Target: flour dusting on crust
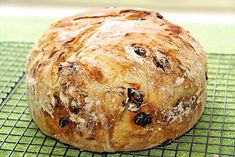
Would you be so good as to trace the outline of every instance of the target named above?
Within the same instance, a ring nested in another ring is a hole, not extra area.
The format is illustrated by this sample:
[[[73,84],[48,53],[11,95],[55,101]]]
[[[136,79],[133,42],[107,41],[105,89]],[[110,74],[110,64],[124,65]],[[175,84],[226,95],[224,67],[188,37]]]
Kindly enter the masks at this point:
[[[171,123],[177,120],[178,124],[179,123],[181,122],[183,117],[189,115],[193,110],[192,111],[193,107],[193,104],[197,103],[196,102],[197,97],[196,96],[192,96],[189,100],[183,100],[179,101],[177,105],[171,109],[165,112],[163,112],[163,114],[166,118],[166,121],[169,123]]]

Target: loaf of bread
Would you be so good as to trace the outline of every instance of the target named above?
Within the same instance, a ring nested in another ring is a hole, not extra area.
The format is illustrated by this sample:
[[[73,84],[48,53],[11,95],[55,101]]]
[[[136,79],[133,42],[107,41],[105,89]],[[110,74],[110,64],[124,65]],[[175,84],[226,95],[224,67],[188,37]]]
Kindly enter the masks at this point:
[[[33,119],[42,132],[51,137],[80,149],[98,152],[132,151],[146,149],[156,146],[180,136],[197,123],[203,112],[206,100],[207,70],[207,57],[198,41],[192,37],[190,33],[181,27],[173,24],[166,20],[160,13],[144,9],[109,8],[88,11],[74,16],[64,18],[50,26],[34,46],[29,56],[27,67],[27,89],[28,105]]]

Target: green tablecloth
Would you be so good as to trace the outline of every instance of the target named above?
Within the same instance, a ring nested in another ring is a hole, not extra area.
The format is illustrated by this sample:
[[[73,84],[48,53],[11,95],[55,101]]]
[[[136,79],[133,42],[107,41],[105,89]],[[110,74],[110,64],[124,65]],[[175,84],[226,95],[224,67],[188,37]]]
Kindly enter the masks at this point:
[[[204,47],[207,52],[226,53],[235,53],[235,24],[197,24],[183,23],[179,23],[187,29],[190,30],[193,35],[198,39]],[[48,27],[51,22],[58,20],[56,19],[43,18],[35,17],[36,18],[30,17],[5,17],[1,16],[0,19],[0,41],[26,41],[35,42],[42,34],[44,30]]]

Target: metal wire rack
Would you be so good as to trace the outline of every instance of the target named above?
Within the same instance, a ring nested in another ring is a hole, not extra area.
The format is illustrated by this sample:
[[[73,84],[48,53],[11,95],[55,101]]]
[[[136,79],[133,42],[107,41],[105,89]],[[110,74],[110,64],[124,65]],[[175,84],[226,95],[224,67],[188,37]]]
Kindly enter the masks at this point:
[[[27,54],[32,46],[32,43],[19,42],[0,42],[0,157],[13,156],[82,156],[86,157],[91,156],[104,156],[113,157],[122,156],[126,157],[133,156],[191,156],[210,156],[214,157],[225,156],[235,156],[235,54],[223,54],[209,53],[208,56],[209,80],[207,89],[208,93],[208,98],[204,114],[198,123],[189,131],[179,138],[174,140],[169,144],[156,147],[144,151],[112,153],[101,153],[103,154],[82,151],[71,146],[61,143],[43,134],[42,133],[33,122],[27,107],[25,77],[24,68]]]

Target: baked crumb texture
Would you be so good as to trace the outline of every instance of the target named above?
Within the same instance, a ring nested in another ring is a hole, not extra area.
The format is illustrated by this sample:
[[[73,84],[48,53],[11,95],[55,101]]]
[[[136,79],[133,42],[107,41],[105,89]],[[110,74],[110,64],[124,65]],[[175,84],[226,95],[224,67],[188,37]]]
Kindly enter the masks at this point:
[[[29,108],[33,118],[40,129],[46,134],[57,139],[62,142],[67,143],[83,150],[88,150],[98,152],[132,151],[150,148],[180,136],[192,127],[198,120],[202,114],[206,99],[206,79],[207,67],[206,55],[198,41],[193,38],[188,31],[165,20],[161,14],[153,11],[142,9],[111,8],[100,10],[93,10],[77,15],[65,18],[51,25],[33,48],[30,54],[27,65],[27,87]]]

